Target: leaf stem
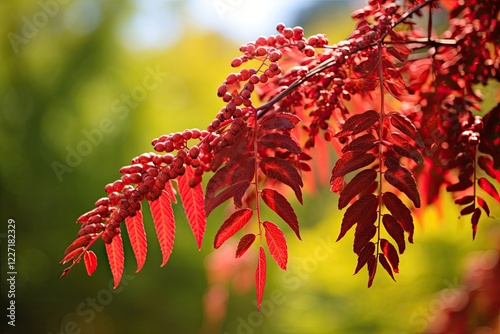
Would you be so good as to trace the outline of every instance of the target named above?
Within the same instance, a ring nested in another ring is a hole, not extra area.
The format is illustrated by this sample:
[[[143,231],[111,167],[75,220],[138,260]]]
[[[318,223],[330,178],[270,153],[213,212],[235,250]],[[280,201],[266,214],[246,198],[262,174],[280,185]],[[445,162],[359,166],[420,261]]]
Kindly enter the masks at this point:
[[[379,132],[378,134],[379,138],[378,156],[379,160],[379,178],[378,201],[379,201],[377,229],[377,246],[376,257],[378,258],[380,251],[379,252],[380,247],[381,231],[382,210],[383,202],[382,196],[383,192],[382,180],[383,174],[383,141],[383,131],[385,108],[384,85],[383,65],[382,58],[383,54],[382,53],[383,44],[379,42],[378,49],[379,73],[380,97],[380,107]],[[378,265],[376,261],[375,266]]]

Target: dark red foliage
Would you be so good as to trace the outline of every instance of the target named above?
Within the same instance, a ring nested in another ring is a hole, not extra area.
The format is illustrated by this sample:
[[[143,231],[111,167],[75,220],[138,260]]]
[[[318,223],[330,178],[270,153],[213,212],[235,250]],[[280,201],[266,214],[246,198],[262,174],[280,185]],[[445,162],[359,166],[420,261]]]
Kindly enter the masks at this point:
[[[323,33],[305,38],[302,28],[277,25],[278,33],[241,46],[242,55],[230,61],[235,72],[229,74],[216,91],[224,105],[204,130],[193,129],[161,136],[151,141],[156,153],[145,153],[131,160],[131,164],[120,169],[121,178],[105,187],[107,195],[96,202],[94,208],[76,219],[81,224],[77,239],[66,249],[62,263],[73,262],[63,275],[83,257],[89,274],[96,268],[97,260],[90,249],[98,239],[104,241],[116,288],[123,272],[124,258],[120,227],[125,221],[139,271],[145,261],[147,244],[140,203],[149,201],[165,265],[172,251],[175,229],[172,203],[176,203],[175,184],[197,244],[201,248],[208,214],[228,201],[231,213],[221,224],[213,244],[217,249],[229,238],[241,233],[235,256],[240,257],[255,244],[258,256],[255,280],[259,308],[263,297],[266,275],[266,251],[263,245],[264,238],[268,251],[279,267],[285,269],[288,262],[286,235],[277,225],[263,218],[263,203],[276,213],[300,239],[299,222],[293,208],[291,191],[302,204],[305,173],[318,174],[331,170],[329,188],[340,195],[337,208],[344,211],[338,241],[355,226],[353,250],[358,257],[355,273],[367,266],[369,287],[373,284],[379,263],[393,279],[399,271],[399,257],[406,250],[405,233],[413,244],[414,228],[412,210],[438,201],[442,187],[451,193],[462,214],[470,216],[474,239],[481,219],[490,216],[490,205],[498,206],[500,199],[497,188],[500,181],[500,104],[489,110],[481,110],[478,89],[500,80],[500,45],[499,2],[494,0],[447,1],[442,3],[449,11],[448,27],[442,34],[435,34],[432,25],[434,13],[441,9],[439,0],[369,0],[367,5],[352,14],[357,26],[346,40],[331,45]],[[328,165],[329,144],[339,157],[333,166]],[[428,17],[427,23],[418,23],[413,19],[425,12]],[[207,179],[205,192],[201,184]]]

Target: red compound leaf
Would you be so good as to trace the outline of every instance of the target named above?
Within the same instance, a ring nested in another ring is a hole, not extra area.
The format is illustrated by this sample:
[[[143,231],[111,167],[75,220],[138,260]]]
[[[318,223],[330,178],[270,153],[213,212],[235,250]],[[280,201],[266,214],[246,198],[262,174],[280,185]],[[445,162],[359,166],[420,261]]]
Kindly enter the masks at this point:
[[[255,234],[246,234],[241,238],[237,247],[236,253],[235,257],[238,258],[240,257],[248,250],[255,240],[256,236]]]
[[[274,157],[266,157],[261,160],[260,167],[264,174],[269,177],[277,180],[287,185],[292,188],[296,196],[300,203],[302,203],[302,195],[301,188],[303,184],[301,176],[293,165],[287,161],[283,159]]]
[[[234,212],[229,218],[227,218],[216,234],[214,242],[214,247],[218,248],[229,238],[235,234],[245,226],[250,220],[252,216],[253,212],[251,209],[246,208]]]
[[[485,178],[479,178],[478,181],[479,186],[486,192],[491,196],[500,204],[500,196],[497,190],[493,184]]]
[[[105,243],[105,246],[108,259],[113,278],[113,288],[117,288],[120,282],[123,273],[124,265],[124,256],[123,243],[120,233],[119,235],[114,236],[111,243]]]
[[[89,276],[92,276],[93,273],[97,267],[98,261],[97,262],[97,257],[93,251],[86,251],[84,255],[84,261],[86,269],[87,272]]]
[[[201,184],[198,184],[193,187],[190,186],[189,181],[194,177],[194,173],[191,167],[187,165],[185,174],[178,178],[179,191],[183,207],[187,217],[188,221],[197,243],[199,249],[201,249],[202,240],[206,229],[206,216],[204,206],[204,196]]]
[[[173,249],[175,232],[175,219],[172,204],[172,193],[163,190],[161,196],[155,201],[149,201],[150,208],[156,232],[157,238],[159,242],[162,255],[162,260],[161,267],[163,267],[168,261]]]
[[[369,277],[368,282],[368,289],[373,283],[373,281],[375,277],[377,266],[377,259],[376,255],[372,255],[368,260],[367,263],[367,268]]]
[[[72,260],[74,260],[79,257],[81,253],[85,251],[85,247],[80,247],[78,248],[73,250],[66,255],[65,256],[60,262],[60,264],[64,264]]]
[[[147,243],[145,230],[143,222],[142,210],[137,211],[135,216],[126,218],[125,223],[130,241],[132,248],[134,254],[137,262],[137,268],[136,273],[138,273],[142,268],[145,262],[147,254]]]
[[[257,299],[257,305],[260,313],[260,310],[262,299],[264,292],[266,280],[266,257],[264,249],[261,245],[259,251],[259,256],[256,270],[255,275],[255,279]]]
[[[295,233],[300,241],[301,239],[299,229],[299,225],[297,217],[292,207],[286,198],[273,189],[266,188],[261,191],[261,196],[267,206],[279,215],[291,228]]]
[[[269,251],[279,267],[284,270],[286,270],[288,255],[287,246],[285,237],[282,231],[278,226],[271,222],[267,221],[263,223],[265,231],[265,236]]]

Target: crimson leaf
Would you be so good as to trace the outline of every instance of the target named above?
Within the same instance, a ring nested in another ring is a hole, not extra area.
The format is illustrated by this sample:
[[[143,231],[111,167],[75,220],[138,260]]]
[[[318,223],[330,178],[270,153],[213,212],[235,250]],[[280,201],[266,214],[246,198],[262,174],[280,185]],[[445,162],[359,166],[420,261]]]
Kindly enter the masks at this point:
[[[238,258],[242,256],[249,248],[253,243],[257,235],[253,234],[246,234],[241,238],[237,247],[236,253],[235,257]]]
[[[410,211],[396,195],[391,192],[385,192],[383,195],[383,202],[394,218],[399,221],[404,230],[409,233],[408,240],[411,243],[413,243],[413,236],[414,230],[413,219]]]
[[[266,188],[261,191],[261,196],[267,206],[275,212],[290,226],[297,236],[300,241],[301,239],[299,229],[299,225],[297,217],[292,207],[285,197],[278,193],[275,189]]]
[[[214,247],[219,248],[225,241],[236,233],[251,219],[253,212],[251,209],[246,208],[234,212],[229,218],[227,218],[216,234],[214,242]]]
[[[420,198],[415,180],[410,172],[404,167],[394,158],[389,157],[385,159],[385,164],[387,169],[384,174],[385,179],[392,185],[398,189],[406,194],[412,201],[417,208],[421,207],[420,206]]]
[[[345,187],[341,192],[339,198],[338,207],[340,210],[347,206],[351,200],[365,189],[367,185],[372,183],[376,179],[377,173],[374,169],[367,169],[358,173]]]
[[[291,135],[287,135],[276,133],[270,133],[263,136],[260,140],[260,142],[263,146],[274,149],[279,147],[287,150],[294,154],[299,154],[301,151],[301,149],[297,142],[292,139]]]
[[[377,203],[377,197],[373,194],[369,194],[360,198],[349,207],[344,214],[343,220],[342,221],[341,230],[337,240],[338,241],[351,229],[354,224],[358,222],[363,220],[365,216],[371,212],[376,209]]]
[[[267,221],[263,223],[265,231],[265,236],[269,251],[272,256],[278,265],[281,269],[286,270],[288,256],[286,240],[282,231],[278,226],[271,222]]]
[[[301,188],[303,185],[302,179],[300,175],[294,166],[289,162],[283,159],[274,157],[266,157],[261,160],[260,167],[264,174],[269,177],[277,180],[287,185],[293,189],[298,200],[302,204],[302,195]]]

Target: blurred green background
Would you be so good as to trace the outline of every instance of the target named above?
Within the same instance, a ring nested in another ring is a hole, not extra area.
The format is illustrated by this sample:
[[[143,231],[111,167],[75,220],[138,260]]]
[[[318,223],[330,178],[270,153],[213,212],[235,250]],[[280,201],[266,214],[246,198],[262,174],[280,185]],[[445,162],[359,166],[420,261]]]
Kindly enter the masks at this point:
[[[64,267],[58,264],[66,247],[75,239],[78,227],[74,222],[78,216],[92,208],[94,202],[104,194],[103,186],[119,177],[118,169],[135,156],[152,150],[150,140],[163,134],[190,128],[204,128],[221,106],[215,90],[231,70],[229,63],[238,54],[239,45],[264,34],[275,34],[274,27],[280,20],[290,26],[303,25],[308,36],[323,31],[333,42],[345,38],[353,27],[349,17],[353,4],[341,1],[256,2],[252,4],[237,0],[191,1],[76,1],[50,0],[37,2],[9,0],[0,2],[0,141],[1,283],[2,315],[7,308],[7,221],[14,218],[16,230],[16,327],[7,326],[6,316],[1,321],[2,333],[376,333],[419,333],[440,309],[440,289],[460,287],[471,252],[489,250],[499,243],[498,220],[482,219],[476,240],[472,243],[469,221],[461,219],[450,201],[421,213],[421,224],[417,228],[414,245],[410,245],[401,259],[401,271],[395,284],[381,269],[371,290],[366,288],[366,271],[352,277],[356,261],[349,237],[335,244],[342,215],[334,210],[337,198],[326,188],[306,198],[304,207],[297,209],[302,228],[302,243],[288,233],[290,256],[288,273],[270,264],[262,316],[256,313],[254,289],[229,286],[216,296],[228,296],[227,314],[211,322],[203,305],[204,295],[209,285],[205,267],[215,233],[223,218],[221,209],[210,216],[203,249],[198,251],[181,209],[175,208],[177,220],[176,244],[168,265],[160,269],[161,257],[149,214],[145,214],[149,245],[148,259],[141,273],[135,274],[135,261],[126,241],[126,264],[123,282],[117,290],[110,289],[111,278],[102,243],[93,247],[100,260],[98,270],[89,278],[82,263],[74,268],[68,277],[58,279]],[[247,260],[251,269],[242,279],[252,280],[255,262],[250,254]]]

